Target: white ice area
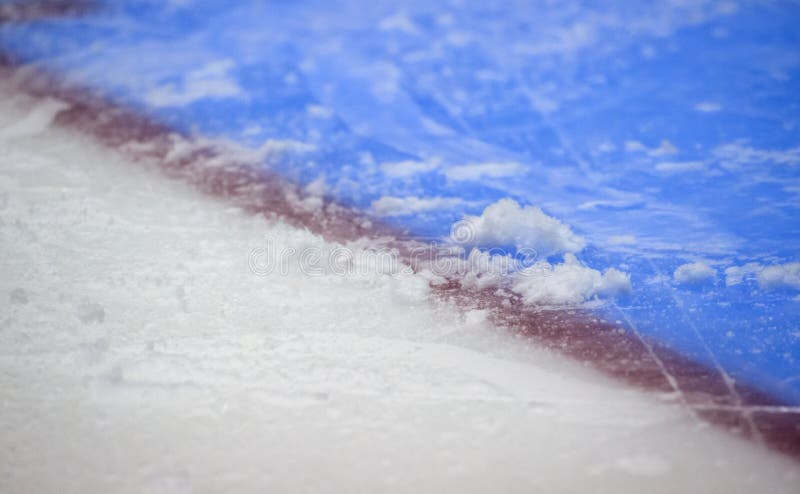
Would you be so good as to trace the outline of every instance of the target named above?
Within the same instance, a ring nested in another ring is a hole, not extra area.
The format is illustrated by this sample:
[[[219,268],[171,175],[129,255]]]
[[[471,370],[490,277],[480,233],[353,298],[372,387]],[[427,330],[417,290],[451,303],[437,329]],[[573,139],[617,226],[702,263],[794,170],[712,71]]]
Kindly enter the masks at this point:
[[[311,276],[295,270],[258,277],[248,267],[249,254],[269,237],[281,248],[331,245],[300,229],[245,214],[93,144],[90,139],[63,130],[26,124],[27,132],[0,133],[0,458],[0,490],[5,493],[170,492],[652,492],[800,492],[800,467],[789,459],[696,420],[671,397],[647,397],[492,327],[480,311],[465,312],[431,300],[417,276]],[[8,95],[0,97],[0,129],[13,129],[29,115],[49,112]]]

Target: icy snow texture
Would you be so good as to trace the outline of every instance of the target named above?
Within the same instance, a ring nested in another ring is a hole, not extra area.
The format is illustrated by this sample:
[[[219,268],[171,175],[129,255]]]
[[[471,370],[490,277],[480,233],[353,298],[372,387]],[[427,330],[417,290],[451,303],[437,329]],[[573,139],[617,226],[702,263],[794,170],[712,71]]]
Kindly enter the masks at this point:
[[[422,161],[406,160],[404,161],[382,163],[380,167],[384,174],[392,178],[407,178],[419,174],[429,172],[436,169],[439,164],[433,161]]]
[[[565,252],[577,252],[583,249],[585,242],[581,237],[573,233],[570,227],[557,219],[549,216],[536,206],[522,206],[512,199],[505,198],[487,206],[480,216],[466,215],[462,223],[471,228],[469,241],[477,245],[486,246],[512,245],[518,248],[533,248],[543,258]]]
[[[428,299],[426,285],[416,275],[311,276],[291,267],[285,274],[255,275],[247,268],[250,253],[271,238],[277,248],[336,247],[303,230],[250,215],[197,193],[66,132],[46,129],[46,119],[39,132],[0,141],[0,186],[7,199],[0,204],[0,304],[0,386],[4,400],[0,412],[0,475],[3,493],[42,492],[473,492],[797,492],[800,482],[797,465],[754,444],[701,424],[679,405],[629,390],[489,326],[484,311],[461,312]],[[41,108],[24,100],[0,98],[0,128],[7,129]]]
[[[702,262],[694,262],[681,265],[674,271],[673,278],[676,283],[686,285],[697,285],[709,282],[714,280],[716,276],[716,270],[707,264]]]
[[[513,177],[519,175],[525,171],[525,167],[521,164],[516,162],[500,162],[498,163],[489,162],[485,163],[474,163],[463,165],[452,166],[443,170],[443,174],[450,180],[457,181],[480,181],[484,179]]]
[[[760,264],[753,262],[740,266],[731,266],[725,269],[726,281],[726,286],[733,286],[742,283],[743,281],[752,277],[763,268]]]
[[[800,262],[792,262],[767,266],[753,262],[740,266],[731,266],[725,270],[726,278],[726,285],[730,286],[739,284],[746,280],[754,277],[757,282],[759,287],[765,290],[788,289],[800,290]]]
[[[373,213],[379,216],[403,216],[446,208],[456,208],[465,204],[465,201],[459,198],[441,197],[422,198],[414,196],[406,197],[398,197],[384,196],[372,202],[371,206]]]
[[[630,276],[614,268],[609,268],[603,273],[589,267],[583,266],[573,253],[582,250],[586,243],[581,237],[573,233],[570,227],[557,219],[546,215],[540,208],[533,206],[521,206],[512,199],[506,198],[489,205],[480,216],[465,216],[463,220],[455,223],[451,230],[451,240],[468,245],[512,245],[526,256],[528,260],[539,259],[534,265],[517,270],[509,253],[492,253],[475,248],[471,250],[467,265],[471,268],[461,281],[463,286],[481,288],[492,286],[502,286],[509,279],[504,275],[509,275],[512,290],[521,295],[524,302],[532,306],[553,305],[576,305],[600,298],[610,298],[631,292]],[[564,263],[551,265],[546,259],[551,256],[563,253]],[[486,267],[482,271],[473,267]]]
[[[764,268],[757,274],[756,278],[759,286],[765,289],[776,289],[787,288],[800,290],[800,262],[791,262],[785,264],[768,266]]]
[[[514,274],[513,290],[521,295],[526,304],[541,305],[579,304],[590,300],[596,297],[612,297],[631,292],[630,276],[614,268],[609,268],[602,274],[598,271],[581,265],[573,254],[567,252],[564,256],[564,263],[552,265],[543,261]]]

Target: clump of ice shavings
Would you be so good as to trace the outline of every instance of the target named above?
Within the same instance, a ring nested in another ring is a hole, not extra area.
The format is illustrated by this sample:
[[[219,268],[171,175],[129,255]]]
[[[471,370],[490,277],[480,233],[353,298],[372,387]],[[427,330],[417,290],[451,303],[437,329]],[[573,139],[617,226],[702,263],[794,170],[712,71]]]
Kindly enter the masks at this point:
[[[603,272],[583,266],[573,253],[566,253],[562,264],[552,264],[542,261],[513,275],[512,290],[520,295],[526,304],[545,304],[549,305],[572,304],[579,304],[593,299],[614,297],[631,291],[630,275],[614,268],[609,268]]]
[[[1,129],[0,130],[0,138],[7,139],[13,139],[34,136],[43,131],[50,126],[58,113],[68,107],[69,105],[59,100],[52,98],[45,98],[35,102],[20,96],[13,96],[5,103],[18,111],[24,112],[24,115],[13,123]]]
[[[682,285],[699,285],[711,283],[715,280],[717,274],[716,269],[703,262],[693,262],[681,265],[673,272],[673,278],[676,283]]]
[[[272,225],[270,233],[259,246],[251,250],[249,261],[250,272],[259,276],[270,277],[280,276],[284,277],[295,276],[315,278],[321,284],[328,285],[344,283],[366,287],[392,294],[393,298],[411,303],[420,303],[426,300],[429,293],[431,279],[427,276],[418,276],[401,259],[395,250],[374,246],[371,239],[364,238],[344,243],[329,241],[305,229],[298,229],[279,221]]]
[[[451,233],[452,241],[472,247],[466,259],[464,272],[460,279],[461,286],[472,289],[505,288],[520,298],[525,305],[540,306],[578,305],[631,292],[630,275],[614,268],[607,269],[603,272],[583,265],[575,255],[585,247],[586,243],[583,238],[573,232],[570,226],[548,215],[536,206],[522,206],[512,199],[502,199],[486,208],[480,216],[466,216],[454,225]],[[491,245],[514,246],[516,255],[495,249],[484,251],[480,248]],[[562,256],[562,263],[551,262],[549,258]]]
[[[578,252],[585,247],[585,241],[579,236],[572,232],[571,228],[557,219],[547,215],[540,208],[533,206],[522,206],[512,199],[502,199],[485,208],[480,216],[466,215],[464,221],[472,231],[467,233],[466,242],[477,246],[512,245],[518,249],[527,248],[534,249],[540,256],[545,257],[564,252]]]
[[[800,290],[800,262],[790,262],[783,264],[775,264],[766,266],[755,262],[751,262],[741,266],[734,266],[728,267],[725,271],[726,278],[725,279],[727,286],[737,285],[743,282],[754,279],[760,288],[766,290],[772,290],[789,289]]]

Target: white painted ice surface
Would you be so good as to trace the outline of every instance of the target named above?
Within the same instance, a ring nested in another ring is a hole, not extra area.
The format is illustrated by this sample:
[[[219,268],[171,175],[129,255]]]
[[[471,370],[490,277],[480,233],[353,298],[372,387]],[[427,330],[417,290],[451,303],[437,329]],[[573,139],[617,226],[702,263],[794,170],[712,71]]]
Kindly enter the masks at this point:
[[[284,274],[254,275],[247,265],[250,253],[270,239],[277,248],[335,247],[297,228],[247,215],[93,144],[88,138],[39,124],[57,105],[42,106],[5,94],[0,103],[0,366],[0,490],[5,493],[54,492],[488,492],[799,492],[800,470],[794,462],[694,419],[682,407],[626,388],[488,325],[483,311],[464,312],[429,298],[426,281],[413,275],[312,276],[298,272],[294,259]]]

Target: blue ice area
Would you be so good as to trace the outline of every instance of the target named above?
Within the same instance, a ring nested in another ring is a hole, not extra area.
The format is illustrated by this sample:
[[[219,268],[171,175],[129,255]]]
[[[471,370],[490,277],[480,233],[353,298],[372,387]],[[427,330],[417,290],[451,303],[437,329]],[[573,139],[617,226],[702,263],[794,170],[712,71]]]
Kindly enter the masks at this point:
[[[800,257],[800,4],[793,2],[670,1],[642,2],[279,1],[104,2],[96,13],[77,19],[57,19],[0,27],[0,47],[27,61],[49,68],[183,130],[257,148],[270,141],[281,151],[263,164],[303,183],[323,177],[332,196],[351,206],[383,215],[385,220],[423,237],[445,237],[452,222],[505,197],[536,206],[569,224],[591,244],[578,258],[593,268],[617,267],[631,273],[634,293],[616,301],[614,308],[640,331],[705,364],[723,367],[733,378],[759,387],[793,404],[800,404],[800,273],[791,267]],[[712,267],[717,275],[694,286],[673,279],[677,267],[698,260]],[[418,198],[413,208],[376,209],[381,197]],[[782,277],[758,278],[758,269],[775,265],[786,271]]]

